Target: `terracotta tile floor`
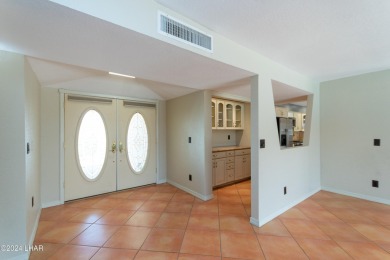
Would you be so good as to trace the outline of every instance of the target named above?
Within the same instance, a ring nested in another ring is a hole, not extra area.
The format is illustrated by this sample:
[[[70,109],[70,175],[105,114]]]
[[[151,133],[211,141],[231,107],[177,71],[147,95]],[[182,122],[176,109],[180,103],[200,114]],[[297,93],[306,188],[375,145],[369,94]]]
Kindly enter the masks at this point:
[[[260,228],[253,226],[249,223],[250,209],[250,181],[240,183],[214,191],[215,199],[204,202],[168,184],[155,185],[113,193],[67,203],[64,205],[43,209],[34,244],[44,246],[44,252],[32,252],[30,259],[173,259],[188,260],[197,259],[201,260],[228,259],[284,259],[390,259],[390,206],[323,191],[319,192]]]

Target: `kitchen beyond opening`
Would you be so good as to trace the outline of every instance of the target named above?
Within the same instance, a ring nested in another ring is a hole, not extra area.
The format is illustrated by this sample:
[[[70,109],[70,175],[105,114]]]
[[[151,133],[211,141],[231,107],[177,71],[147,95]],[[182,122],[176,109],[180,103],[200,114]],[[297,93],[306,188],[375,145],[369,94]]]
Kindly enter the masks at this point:
[[[309,146],[310,128],[313,94],[309,92],[288,85],[277,81],[272,80],[272,85],[275,109],[277,131],[280,147],[281,149]]]
[[[250,147],[251,143],[250,122],[250,105],[249,98],[232,98],[232,96],[221,96],[213,95],[211,102],[212,138],[212,175],[213,173],[212,183],[214,189],[243,182],[249,180],[251,176],[251,152]]]

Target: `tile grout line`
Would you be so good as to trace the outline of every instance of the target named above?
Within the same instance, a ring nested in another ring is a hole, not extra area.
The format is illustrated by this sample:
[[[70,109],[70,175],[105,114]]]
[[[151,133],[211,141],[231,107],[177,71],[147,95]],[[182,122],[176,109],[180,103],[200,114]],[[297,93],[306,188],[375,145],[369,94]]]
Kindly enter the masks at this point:
[[[327,236],[331,239],[330,240],[336,243],[342,251],[343,251],[349,256],[350,256],[337,242],[330,236],[323,231],[309,216],[300,210],[304,216],[308,218],[317,228]],[[282,223],[288,231],[289,232],[291,236],[298,245],[308,258],[309,260],[310,258],[308,254],[304,249],[301,244],[297,241],[295,236],[293,236],[283,222],[284,221],[281,221]],[[329,211],[329,210],[321,205],[320,205],[323,209],[331,214],[344,223],[344,221],[330,212]],[[352,256],[351,257],[353,260]],[[305,239],[304,237],[303,239]],[[320,240],[319,238],[318,240]]]

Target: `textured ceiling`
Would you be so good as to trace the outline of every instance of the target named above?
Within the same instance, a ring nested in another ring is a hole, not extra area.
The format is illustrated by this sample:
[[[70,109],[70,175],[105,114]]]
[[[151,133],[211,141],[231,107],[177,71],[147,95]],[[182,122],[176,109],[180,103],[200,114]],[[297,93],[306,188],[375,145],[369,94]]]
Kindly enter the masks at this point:
[[[390,0],[296,0],[292,1],[280,0],[248,0],[242,1],[228,0],[155,0],[159,3],[190,18],[208,28],[300,73],[321,81],[390,68]]]

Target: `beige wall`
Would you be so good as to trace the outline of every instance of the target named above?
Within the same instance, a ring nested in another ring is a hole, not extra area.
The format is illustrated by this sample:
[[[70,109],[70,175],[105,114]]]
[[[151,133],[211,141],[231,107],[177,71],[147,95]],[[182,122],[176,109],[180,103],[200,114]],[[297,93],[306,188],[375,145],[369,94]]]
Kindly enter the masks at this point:
[[[238,139],[236,138],[237,136],[239,137],[241,136],[237,135],[237,131],[235,130],[212,130],[212,145],[213,147],[226,146],[237,146]],[[230,135],[230,140],[228,139],[228,135]]]
[[[40,182],[41,172],[40,161],[41,157],[40,140],[40,85],[26,58],[25,61],[25,128],[25,136],[26,140],[30,145],[30,152],[26,157],[26,196],[27,224],[27,241],[32,244],[37,226],[41,207],[41,187]],[[34,197],[34,206],[32,206],[32,197]]]
[[[43,208],[60,204],[61,203],[60,192],[60,99],[58,89],[41,87],[41,148],[42,146],[41,155],[42,153],[41,162],[41,169],[42,173],[41,178],[41,186],[42,206]]]
[[[324,189],[375,201],[390,204],[390,166],[389,162],[390,156],[390,121],[388,116],[390,91],[390,70],[371,73],[321,83],[321,184]],[[373,146],[373,139],[381,139],[381,146]],[[372,180],[379,180],[379,188],[372,188]]]
[[[211,165],[211,129],[210,114],[211,108],[211,94],[207,91],[199,91],[194,93],[167,101],[167,178],[168,182],[204,200],[210,199],[212,195],[211,178],[212,180]],[[192,181],[189,181],[189,174],[192,174]],[[191,143],[187,142],[189,137],[191,137]]]

